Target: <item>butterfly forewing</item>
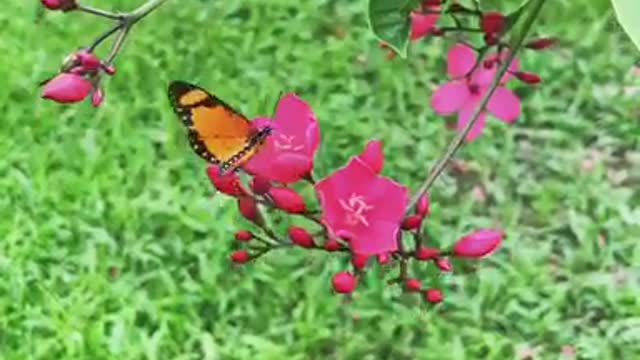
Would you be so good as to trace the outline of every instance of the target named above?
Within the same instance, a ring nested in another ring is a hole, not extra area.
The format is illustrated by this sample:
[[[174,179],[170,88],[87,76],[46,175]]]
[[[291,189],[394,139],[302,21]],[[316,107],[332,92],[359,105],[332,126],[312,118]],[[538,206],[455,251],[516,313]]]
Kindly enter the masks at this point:
[[[174,82],[169,85],[169,95],[173,108],[188,129],[188,137],[193,150],[200,156],[209,162],[219,165],[223,171],[242,164],[256,152],[258,147],[269,133],[269,128],[259,131],[252,129],[251,122],[243,115],[201,87],[183,82]]]

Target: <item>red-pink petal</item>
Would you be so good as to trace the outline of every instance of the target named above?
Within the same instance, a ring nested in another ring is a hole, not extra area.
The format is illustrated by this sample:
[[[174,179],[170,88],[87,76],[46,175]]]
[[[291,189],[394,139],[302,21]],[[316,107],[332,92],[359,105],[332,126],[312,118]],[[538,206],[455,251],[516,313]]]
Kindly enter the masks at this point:
[[[512,91],[505,87],[498,87],[490,99],[487,105],[487,110],[497,118],[508,123],[515,121],[520,116],[521,108],[520,100]]]
[[[438,13],[435,14],[431,13],[427,14],[423,14],[412,12],[411,15],[411,39],[416,40],[425,36],[431,31],[436,24],[439,18],[440,14]],[[438,11],[440,7],[435,7],[435,9],[431,9],[431,11]]]
[[[451,78],[459,78],[468,74],[474,67],[476,60],[476,55],[474,50],[463,44],[455,44],[449,51],[447,55],[447,72]]]
[[[371,168],[375,173],[379,174],[383,167],[384,158],[382,148],[382,140],[372,140],[368,142],[363,151],[358,157],[361,161]]]
[[[431,100],[431,106],[435,112],[441,115],[447,115],[459,111],[462,107],[469,99],[471,95],[467,83],[464,81],[451,81],[440,86],[433,94]]]
[[[486,112],[481,112],[478,119],[467,135],[466,138],[467,141],[472,141],[476,139],[482,132],[485,126],[485,122]],[[462,131],[470,119],[477,104],[475,101],[475,105],[467,106],[461,111],[460,111],[458,115],[457,130]]]

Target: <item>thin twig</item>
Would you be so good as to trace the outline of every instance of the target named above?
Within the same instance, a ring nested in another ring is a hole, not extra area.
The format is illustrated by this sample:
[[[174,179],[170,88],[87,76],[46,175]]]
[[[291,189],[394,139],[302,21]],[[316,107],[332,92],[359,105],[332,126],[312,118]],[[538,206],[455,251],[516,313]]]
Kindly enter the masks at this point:
[[[93,52],[98,46],[113,34],[122,28],[122,25],[123,24],[119,23],[109,29],[102,34],[96,39],[94,41],[88,48],[88,52]]]
[[[123,14],[119,14],[87,6],[80,4],[78,4],[76,8],[79,11],[105,18],[120,21],[125,20],[123,19],[127,16]]]
[[[466,136],[478,120],[482,112],[484,111],[489,100],[498,87],[500,86],[502,77],[507,71],[516,54],[521,47],[532,25],[539,14],[545,0],[537,0],[533,5],[532,10],[528,13],[528,17],[524,20],[524,30],[520,33],[507,57],[498,70],[489,89],[484,95],[475,109],[470,120],[466,125],[462,131],[457,134],[447,147],[442,157],[437,161],[426,179],[421,185],[412,198],[406,210],[407,214],[414,208],[420,197],[426,193],[444,170],[455,154],[463,144]]]

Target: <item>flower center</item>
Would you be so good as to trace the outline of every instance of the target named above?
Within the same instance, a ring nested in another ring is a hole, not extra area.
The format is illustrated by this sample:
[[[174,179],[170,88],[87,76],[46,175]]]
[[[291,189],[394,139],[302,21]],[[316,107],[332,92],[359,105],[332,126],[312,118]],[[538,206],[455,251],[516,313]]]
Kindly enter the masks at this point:
[[[348,225],[353,226],[360,224],[360,223],[366,226],[369,226],[369,222],[363,213],[374,208],[373,206],[367,204],[363,196],[352,193],[347,201],[343,199],[339,199],[339,203],[345,211],[346,215],[346,221]]]
[[[292,135],[278,134],[278,138],[275,138],[274,143],[275,147],[279,150],[294,151],[299,151],[303,149],[305,145],[294,143],[296,137]]]
[[[473,84],[469,84],[469,90],[472,94],[476,95],[479,94],[480,89],[478,85],[471,83]]]

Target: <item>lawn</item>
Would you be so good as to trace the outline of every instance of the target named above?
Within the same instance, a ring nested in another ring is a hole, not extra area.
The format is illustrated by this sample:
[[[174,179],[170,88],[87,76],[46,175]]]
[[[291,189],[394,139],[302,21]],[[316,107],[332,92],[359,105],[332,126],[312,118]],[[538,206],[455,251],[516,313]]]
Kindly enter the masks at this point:
[[[86,103],[66,107],[39,99],[38,82],[54,73],[65,55],[94,38],[105,26],[82,14],[53,14],[34,24],[34,1],[8,0],[0,13],[0,84],[0,359],[523,359],[535,352],[535,359],[638,359],[640,354],[640,77],[632,71],[639,54],[617,25],[607,0],[548,1],[535,34],[560,36],[560,44],[550,51],[522,53],[523,68],[540,74],[544,81],[536,87],[513,84],[523,101],[523,115],[511,127],[491,118],[485,135],[462,149],[456,159],[470,168],[464,172],[449,170],[432,189],[433,209],[427,225],[437,244],[446,245],[475,227],[500,226],[509,234],[501,249],[471,272],[457,266],[454,276],[442,279],[446,302],[436,307],[385,286],[378,269],[372,270],[350,301],[331,292],[331,275],[345,267],[346,258],[296,250],[272,253],[245,267],[232,267],[227,257],[234,245],[233,232],[249,225],[239,217],[234,200],[215,193],[205,174],[205,164],[188,147],[183,127],[172,112],[165,93],[169,80],[182,79],[202,84],[250,116],[271,114],[280,91],[294,91],[312,106],[320,122],[322,141],[314,172],[318,179],[341,166],[372,138],[384,139],[385,173],[415,189],[454,134],[428,106],[432,90],[446,79],[444,55],[452,40],[428,39],[412,46],[408,60],[388,61],[367,27],[364,0],[171,1],[136,26],[116,64],[119,72],[106,83],[106,104],[96,110]],[[106,8],[132,9],[142,0],[86,1]],[[501,9],[515,9],[516,0],[499,2]]]

